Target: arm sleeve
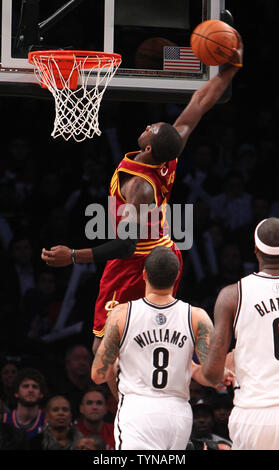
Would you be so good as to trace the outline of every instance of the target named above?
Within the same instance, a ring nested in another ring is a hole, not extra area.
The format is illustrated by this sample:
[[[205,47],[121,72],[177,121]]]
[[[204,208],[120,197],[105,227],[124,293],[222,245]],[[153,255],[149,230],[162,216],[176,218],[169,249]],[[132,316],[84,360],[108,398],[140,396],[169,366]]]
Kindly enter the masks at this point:
[[[103,244],[97,247],[92,248],[93,259],[96,263],[100,262],[105,262],[112,259],[124,259],[132,256],[136,249],[137,244],[139,237],[140,231],[140,227],[137,223],[136,230],[137,238],[132,238],[122,239],[118,238]]]
[[[124,259],[129,257],[135,252],[137,243],[137,239],[133,239],[127,238],[129,239],[116,239],[109,242],[103,244],[97,247],[92,248],[93,258],[94,262],[98,263],[99,262],[104,262],[113,259]]]

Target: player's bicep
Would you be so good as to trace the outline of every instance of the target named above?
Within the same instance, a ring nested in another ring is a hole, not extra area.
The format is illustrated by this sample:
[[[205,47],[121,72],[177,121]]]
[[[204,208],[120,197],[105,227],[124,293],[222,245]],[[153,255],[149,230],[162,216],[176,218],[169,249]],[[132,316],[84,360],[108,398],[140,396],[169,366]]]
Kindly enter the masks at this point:
[[[211,363],[221,368],[223,367],[229,348],[231,341],[232,335],[233,313],[234,306],[231,286],[228,286],[221,290],[217,298],[214,308],[214,331],[211,336],[210,343],[209,358]]]
[[[216,346],[218,342],[219,347],[224,349],[226,354],[230,344],[233,331],[233,323],[234,315],[236,311],[237,307],[237,285],[232,285],[228,286],[221,290],[216,300],[214,308],[214,326],[215,332],[214,337]]]
[[[126,190],[126,203],[123,207],[122,216],[122,220],[126,222],[133,223],[140,223],[141,217],[145,217],[145,213],[149,211],[151,206],[154,202],[154,191],[152,186],[147,181],[140,177],[134,177],[130,182]]]
[[[230,344],[232,335],[234,311],[235,311],[237,300],[236,289],[235,284],[231,286],[228,286],[221,290],[217,298],[214,309],[214,329],[210,339],[210,344],[207,358],[203,366],[203,372],[207,380],[208,380],[212,383],[218,383],[223,375],[226,357]]]
[[[210,340],[213,330],[213,325],[211,320],[207,314],[203,309],[196,309],[195,316],[193,324],[195,339],[195,351],[201,364],[204,362],[208,354]]]

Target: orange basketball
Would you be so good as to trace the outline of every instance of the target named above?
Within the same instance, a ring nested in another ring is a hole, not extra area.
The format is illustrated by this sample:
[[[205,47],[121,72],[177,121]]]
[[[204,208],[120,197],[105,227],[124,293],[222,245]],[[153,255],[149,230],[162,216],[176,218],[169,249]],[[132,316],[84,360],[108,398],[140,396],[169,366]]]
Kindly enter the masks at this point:
[[[233,48],[238,48],[238,37],[235,29],[223,21],[217,20],[208,20],[199,24],[194,30],[191,36],[191,45],[194,55],[206,65],[219,65],[230,61],[234,54]]]

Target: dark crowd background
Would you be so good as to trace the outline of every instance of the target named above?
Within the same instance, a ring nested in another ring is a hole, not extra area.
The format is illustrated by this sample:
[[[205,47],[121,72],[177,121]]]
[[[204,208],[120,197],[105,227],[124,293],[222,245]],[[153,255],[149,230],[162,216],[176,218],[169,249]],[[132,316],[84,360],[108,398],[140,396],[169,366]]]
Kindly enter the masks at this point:
[[[109,183],[115,167],[126,152],[137,150],[137,138],[149,123],[160,121],[173,122],[185,105],[177,104],[103,101],[100,112],[101,136],[81,143],[51,139],[54,116],[54,101],[1,95],[0,99],[1,119],[0,198],[0,346],[1,372],[8,362],[16,364],[17,371],[27,367],[35,368],[45,376],[49,391],[45,398],[58,392],[58,378],[65,374],[65,354],[73,345],[82,345],[91,353],[94,304],[96,299],[103,266],[86,266],[75,274],[72,266],[58,269],[48,268],[40,259],[41,248],[61,244],[77,248],[92,246],[101,242],[88,240],[85,235],[86,218],[84,209],[91,203],[100,203],[106,207]],[[194,305],[203,307],[212,318],[216,296],[222,287],[257,269],[253,248],[253,232],[257,223],[264,218],[272,216],[279,217],[278,170],[278,139],[277,120],[279,103],[276,80],[276,36],[275,19],[278,14],[278,2],[270,0],[257,0],[251,8],[240,2],[225,2],[244,41],[244,66],[233,81],[231,98],[227,103],[216,105],[202,120],[192,135],[180,159],[171,202],[194,205],[194,243],[191,249],[183,252],[184,270],[178,297]],[[204,404],[214,411],[217,402],[226,401],[225,408],[230,409],[233,392],[218,393],[193,384],[193,405]],[[65,328],[83,321],[79,332],[48,340],[47,335],[52,332],[62,307],[68,312]],[[4,383],[1,373],[0,388],[4,405],[2,412],[16,405],[5,402]],[[113,404],[107,419],[110,423],[115,409]],[[82,31],[82,19],[74,18]],[[216,432],[228,440],[227,431],[223,432]],[[66,291],[71,282],[71,295]]]

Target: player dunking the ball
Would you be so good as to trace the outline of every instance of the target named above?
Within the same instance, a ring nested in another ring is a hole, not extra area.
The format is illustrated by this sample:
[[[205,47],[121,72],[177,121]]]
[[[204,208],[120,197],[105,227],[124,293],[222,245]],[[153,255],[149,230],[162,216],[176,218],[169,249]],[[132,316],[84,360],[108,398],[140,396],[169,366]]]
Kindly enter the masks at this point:
[[[149,210],[147,214],[149,239],[139,237],[141,220],[147,216],[139,209],[155,204],[157,208],[164,206],[169,200],[176,172],[177,158],[183,150],[190,135],[206,112],[210,110],[218,101],[225,91],[239,69],[242,62],[243,49],[241,39],[238,34],[239,44],[230,63],[226,64],[222,70],[194,93],[189,103],[172,125],[162,122],[155,123],[147,126],[145,130],[138,138],[139,151],[126,154],[113,175],[110,187],[110,195],[116,197],[116,206],[129,204],[136,208],[136,214],[124,214],[116,219],[116,230],[122,221],[134,225],[138,238],[132,237],[125,239],[119,237],[97,247],[85,249],[74,250],[66,246],[55,246],[48,250],[43,248],[41,257],[49,266],[62,267],[73,263],[106,262],[95,307],[93,331],[95,335],[93,351],[95,353],[104,333],[104,327],[108,313],[116,304],[143,297],[145,286],[142,278],[142,274],[145,258],[155,246],[166,246],[176,253],[181,263],[182,257],[174,242],[167,235],[163,212],[158,222],[158,237],[152,237],[152,223]],[[175,296],[179,279],[173,289]]]

